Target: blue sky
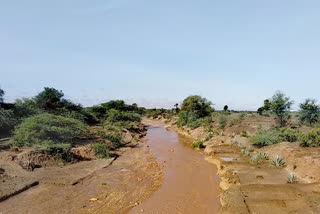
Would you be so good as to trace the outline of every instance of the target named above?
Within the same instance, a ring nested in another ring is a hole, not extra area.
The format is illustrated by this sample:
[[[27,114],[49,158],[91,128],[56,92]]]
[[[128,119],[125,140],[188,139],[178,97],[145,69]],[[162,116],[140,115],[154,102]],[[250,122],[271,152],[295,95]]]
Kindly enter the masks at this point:
[[[254,110],[262,104],[264,99],[270,97],[277,90],[282,90],[298,103],[308,97],[319,99],[320,61],[320,1],[268,0],[262,1],[250,0],[228,0],[224,1],[206,0],[189,1],[183,0],[58,0],[51,1],[34,0],[0,1],[0,87],[6,91],[5,101],[12,101],[16,98],[34,96],[46,86],[63,90],[67,98],[86,106],[103,102],[112,99],[123,99],[130,103],[134,102],[149,107],[172,107],[174,103],[181,102],[187,95],[198,94],[210,99],[218,109],[227,103],[231,109],[243,110]]]

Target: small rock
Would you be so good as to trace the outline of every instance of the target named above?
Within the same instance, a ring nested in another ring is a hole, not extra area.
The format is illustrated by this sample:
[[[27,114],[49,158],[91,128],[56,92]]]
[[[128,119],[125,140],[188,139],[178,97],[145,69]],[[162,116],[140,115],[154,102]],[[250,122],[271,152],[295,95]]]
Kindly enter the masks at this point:
[[[143,208],[142,210],[141,208],[141,212],[144,212]]]
[[[170,149],[171,152],[174,152],[174,149]]]
[[[96,198],[92,198],[88,201],[93,202],[95,202],[99,200]]]

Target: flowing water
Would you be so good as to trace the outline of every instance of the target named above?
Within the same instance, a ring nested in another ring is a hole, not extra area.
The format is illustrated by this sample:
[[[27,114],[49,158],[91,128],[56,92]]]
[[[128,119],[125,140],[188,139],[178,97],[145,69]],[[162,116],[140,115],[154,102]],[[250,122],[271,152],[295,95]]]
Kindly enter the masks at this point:
[[[188,139],[184,138],[173,131],[167,131],[164,127],[148,127],[147,142],[146,146],[150,147],[150,152],[154,155],[159,162],[164,163],[164,178],[162,186],[148,199],[141,204],[133,208],[129,213],[146,213],[151,214],[166,213],[181,213],[185,214],[190,213],[194,214],[218,213],[220,207],[219,192],[219,179],[216,166],[205,161],[204,156],[201,152],[192,150],[188,145]]]

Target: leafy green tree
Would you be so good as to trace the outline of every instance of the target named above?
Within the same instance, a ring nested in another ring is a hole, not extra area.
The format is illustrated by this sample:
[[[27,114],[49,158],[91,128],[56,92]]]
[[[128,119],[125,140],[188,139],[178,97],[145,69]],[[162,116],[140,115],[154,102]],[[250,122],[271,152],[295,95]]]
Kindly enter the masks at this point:
[[[177,103],[174,105],[175,109],[174,109],[176,114],[178,114],[180,110],[179,108],[179,104]]]
[[[186,125],[192,128],[196,128],[200,126],[200,125],[204,123],[208,123],[209,120],[204,120],[204,117],[205,118],[211,114],[214,110],[212,107],[212,103],[205,98],[201,98],[203,97],[196,95],[195,95],[187,97],[183,102],[179,114],[179,119],[178,123],[181,127]]]
[[[113,109],[122,111],[126,111],[127,110],[127,106],[123,100],[111,100],[111,101],[101,104],[101,106],[102,106],[107,110]]]
[[[271,104],[269,100],[270,99],[266,99],[265,101],[264,99],[264,107],[263,105],[264,111],[269,111],[271,108]]]
[[[212,102],[208,101],[207,99],[202,97],[198,95],[194,95],[186,98],[183,102],[181,107],[181,111],[193,112],[198,116],[196,117],[201,118],[211,115],[209,114],[215,110],[212,108]]]
[[[20,99],[16,99],[14,105],[13,111],[15,116],[17,119],[21,119],[37,113],[39,113],[39,109],[37,108],[34,100],[32,99],[27,98],[24,98]]]
[[[40,92],[35,98],[36,105],[40,108],[48,111],[57,110],[55,109],[60,108],[63,106],[61,100],[64,95],[62,91],[57,90],[53,88],[44,87],[44,91]]]
[[[314,99],[307,99],[302,103],[300,105],[299,120],[303,123],[307,123],[310,125],[311,125],[318,122],[319,120],[320,111],[320,107],[318,104],[317,106],[317,101]]]
[[[279,91],[277,91],[273,96],[270,101],[270,108],[271,110],[275,115],[277,121],[280,126],[280,127],[284,127],[286,125],[290,118],[290,116],[289,112],[291,107],[293,103],[293,101],[291,101],[289,97],[288,97],[283,93]]]
[[[257,111],[259,115],[262,115],[264,111],[270,111],[271,107],[271,103],[270,103],[269,99],[265,99],[267,100],[264,100],[264,106],[263,106],[259,108],[258,109]]]

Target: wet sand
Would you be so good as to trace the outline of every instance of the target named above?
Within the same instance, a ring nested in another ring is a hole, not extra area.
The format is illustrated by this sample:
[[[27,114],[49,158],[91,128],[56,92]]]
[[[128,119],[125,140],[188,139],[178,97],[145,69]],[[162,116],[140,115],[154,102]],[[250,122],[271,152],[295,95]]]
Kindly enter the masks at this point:
[[[147,141],[146,146],[150,148],[150,151],[159,162],[164,164],[164,180],[161,186],[151,197],[141,204],[133,208],[129,213],[131,214],[144,212],[149,214],[167,213],[165,214],[176,213],[203,213],[218,213],[220,208],[219,191],[219,178],[217,175],[217,168],[212,164],[205,161],[204,156],[200,151],[194,151],[187,145],[188,139],[184,138],[173,131],[168,131],[159,123],[148,128]]]

